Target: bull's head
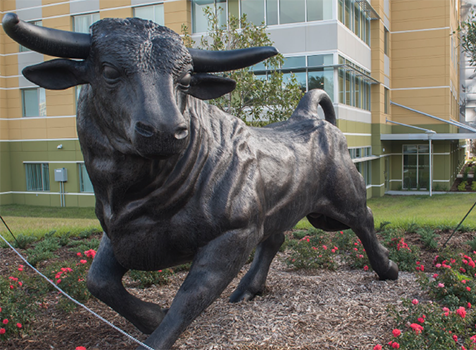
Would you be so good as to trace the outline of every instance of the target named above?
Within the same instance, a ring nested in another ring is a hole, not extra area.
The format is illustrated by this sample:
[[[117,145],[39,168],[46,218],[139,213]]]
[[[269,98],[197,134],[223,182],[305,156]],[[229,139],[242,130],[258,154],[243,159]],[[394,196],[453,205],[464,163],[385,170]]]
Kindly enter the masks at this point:
[[[250,66],[276,54],[276,48],[266,47],[216,52],[191,49],[186,49],[179,35],[165,27],[137,18],[100,20],[91,26],[91,34],[74,33],[36,26],[19,20],[17,14],[9,13],[3,17],[3,28],[10,37],[22,45],[40,53],[58,57],[82,59],[82,60],[57,59],[27,67],[23,71],[24,76],[35,84],[48,89],[63,89],[82,84],[89,84],[87,103],[98,112],[96,122],[115,148],[124,153],[135,153],[148,158],[162,158],[180,153],[187,143],[190,123],[184,116],[186,94],[202,99],[212,99],[232,91],[236,87],[233,80],[206,73],[227,71]]]

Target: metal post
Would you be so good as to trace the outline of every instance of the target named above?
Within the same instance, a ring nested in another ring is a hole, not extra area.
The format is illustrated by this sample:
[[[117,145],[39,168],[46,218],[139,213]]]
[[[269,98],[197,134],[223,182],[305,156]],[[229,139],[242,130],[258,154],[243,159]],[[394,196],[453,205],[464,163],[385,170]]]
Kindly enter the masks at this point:
[[[432,174],[433,169],[432,158],[432,143],[431,134],[428,135],[429,143],[429,183],[429,195],[431,198],[432,194],[432,183],[433,179]]]

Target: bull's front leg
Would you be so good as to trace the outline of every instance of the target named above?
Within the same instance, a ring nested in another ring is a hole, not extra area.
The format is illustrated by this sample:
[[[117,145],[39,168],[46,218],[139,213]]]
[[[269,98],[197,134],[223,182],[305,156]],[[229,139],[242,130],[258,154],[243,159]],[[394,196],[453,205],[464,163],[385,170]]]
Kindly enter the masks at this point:
[[[238,273],[245,262],[255,244],[256,231],[251,229],[228,231],[201,248],[194,259],[189,273],[176,295],[165,317],[160,325],[144,343],[155,349],[170,349],[180,335],[193,320],[199,315],[218,297]],[[142,346],[137,349],[144,349]]]
[[[87,281],[87,286],[92,295],[93,295],[108,305],[128,320],[142,332],[148,334],[152,333],[158,326],[164,317],[166,312],[157,305],[149,302],[145,302],[128,293],[122,283],[122,278],[128,270],[121,266],[115,258],[109,238],[104,233],[101,242],[88,274]]]

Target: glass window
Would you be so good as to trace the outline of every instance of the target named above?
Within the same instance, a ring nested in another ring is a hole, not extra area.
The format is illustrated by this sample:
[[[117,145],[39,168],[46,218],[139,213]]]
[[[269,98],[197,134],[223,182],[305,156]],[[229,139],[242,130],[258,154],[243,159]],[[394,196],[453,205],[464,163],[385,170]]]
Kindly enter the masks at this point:
[[[311,21],[331,19],[332,17],[332,1],[324,0],[307,0],[307,21]]]
[[[32,164],[25,164],[26,180],[26,185],[27,191],[50,191],[49,176],[49,163],[34,163]]]
[[[300,22],[305,22],[305,0],[279,0],[280,24],[295,23]]]
[[[318,55],[308,56],[308,66],[311,67],[316,67],[328,65],[332,65],[333,63],[333,57],[332,53],[327,55]]]
[[[360,6],[357,2],[355,3],[354,4],[354,15],[353,32],[359,37],[361,37],[360,17],[361,15],[360,10]]]
[[[24,52],[31,51],[31,50],[21,45],[19,45],[19,50],[20,52]],[[35,21],[27,22],[38,26],[42,26],[42,21],[40,20]]]
[[[80,192],[94,192],[92,184],[84,164],[78,164],[79,166],[79,170],[80,188]]]
[[[229,16],[233,16],[237,18],[240,18],[240,0],[228,0],[228,14]],[[264,21],[264,18],[263,19]]]
[[[305,92],[306,90],[306,72],[291,72],[289,73],[285,73],[283,77],[284,83],[289,82],[293,74],[294,74],[295,78],[296,78],[297,82],[300,86],[302,91]]]
[[[361,79],[358,77],[354,77],[354,106],[360,108],[361,108],[362,104],[361,103]]]
[[[226,0],[192,0],[192,33],[206,32],[208,29],[208,19],[205,14],[204,9],[207,7],[209,7],[214,11],[218,18],[218,25],[221,26],[226,25],[227,21]]]
[[[402,189],[428,189],[429,181],[429,174],[430,170],[429,165],[429,147],[426,143],[421,145],[404,145],[403,148],[404,159],[403,174],[403,182]]]
[[[309,70],[308,77],[308,90],[315,89],[315,88],[324,89],[331,99],[334,100],[334,73],[333,75],[334,69],[332,68],[323,68],[319,69],[315,69]]]
[[[389,33],[388,29],[384,27],[384,52],[388,57],[389,53]]]
[[[22,111],[23,117],[31,117],[46,116],[46,96],[44,88],[30,88],[28,89],[21,89],[22,107]]]
[[[158,5],[144,6],[134,8],[134,17],[136,17],[152,21],[158,24],[163,25],[165,24],[164,17],[164,5],[162,4],[156,4]]]
[[[277,4],[278,0],[267,0],[266,3],[266,24],[269,25],[274,25],[278,24],[278,6]]]
[[[340,22],[344,23],[344,13],[345,9],[344,2],[346,0],[339,0],[338,5],[338,18]]]
[[[384,113],[387,114],[389,113],[389,89],[385,88],[384,89]]]
[[[346,103],[345,96],[345,73],[344,69],[340,68],[339,69],[338,74],[339,92],[339,101],[337,102],[344,104]]]
[[[345,9],[344,24],[350,29],[352,29],[351,25],[352,19],[352,11],[353,7],[352,4],[352,0],[345,0]]]
[[[92,24],[100,19],[100,17],[99,13],[92,13],[90,14],[73,16],[73,31],[76,32],[85,33],[89,33],[89,28]]]
[[[285,57],[283,65],[282,69],[283,68],[289,69],[292,68],[302,68],[306,66],[306,60],[305,56],[298,56],[296,57]]]
[[[265,20],[265,0],[241,0],[242,13],[247,15],[248,20],[252,23],[256,25],[262,24]]]

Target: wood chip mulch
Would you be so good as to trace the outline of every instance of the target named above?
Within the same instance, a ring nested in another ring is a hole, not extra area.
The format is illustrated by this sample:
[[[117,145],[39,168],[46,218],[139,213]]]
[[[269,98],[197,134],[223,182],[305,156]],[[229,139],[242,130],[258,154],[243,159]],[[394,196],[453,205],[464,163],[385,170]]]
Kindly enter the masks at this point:
[[[402,298],[426,300],[413,274],[401,271],[399,281],[378,281],[374,273],[361,270],[351,270],[343,265],[335,271],[322,270],[298,271],[289,269],[284,263],[285,253],[279,253],[272,265],[268,279],[266,292],[250,302],[229,303],[228,298],[249,266],[245,266],[240,274],[211,306],[194,321],[175,343],[175,349],[274,349],[372,349],[378,343],[385,344],[391,335],[393,324],[386,311],[388,305],[400,304]],[[22,339],[9,340],[0,345],[3,350],[23,349],[28,350],[53,349],[73,350],[78,346],[84,346],[89,350],[136,349],[136,344],[83,309],[78,308],[70,313],[58,312],[52,307],[41,313],[34,324],[34,331]],[[173,276],[170,284],[143,289],[131,288],[131,292],[148,301],[153,301],[164,307],[168,307],[187,272],[180,272]],[[97,300],[91,298],[86,305],[105,318],[138,339],[144,341],[146,337],[113,311]],[[6,261],[20,263],[7,249],[1,249],[0,263],[4,268]],[[52,293],[52,304],[60,297]]]

